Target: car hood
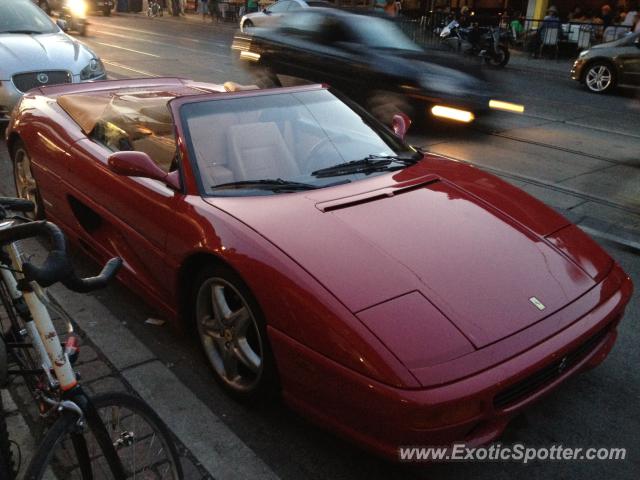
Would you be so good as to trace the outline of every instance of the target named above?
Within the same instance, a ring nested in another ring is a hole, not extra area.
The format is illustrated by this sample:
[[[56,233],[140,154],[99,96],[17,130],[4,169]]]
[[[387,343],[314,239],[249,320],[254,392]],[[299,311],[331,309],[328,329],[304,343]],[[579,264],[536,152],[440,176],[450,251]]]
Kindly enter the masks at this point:
[[[595,281],[571,259],[571,252],[562,252],[544,237],[567,225],[567,221],[514,187],[499,184],[495,177],[475,173],[477,179],[471,182],[456,175],[456,169],[420,176],[420,167],[395,174],[313,192],[264,197],[224,198],[206,200],[246,223],[281,249],[318,280],[354,313],[414,291],[418,291],[461,331],[476,348],[481,348],[524,329],[570,303],[595,285]],[[501,194],[485,186],[493,184],[503,188],[508,199],[497,200]],[[541,310],[531,300],[535,296],[544,306]],[[545,220],[536,224],[535,215]]]
[[[639,34],[634,34],[630,35],[626,35],[618,39],[608,42],[592,46],[589,50],[599,50],[624,46],[632,45],[635,38],[639,37]]]
[[[28,71],[49,70],[67,70],[77,75],[86,66],[94,55],[89,49],[69,36],[61,32],[45,34],[0,34],[0,80],[7,80],[14,74]]]

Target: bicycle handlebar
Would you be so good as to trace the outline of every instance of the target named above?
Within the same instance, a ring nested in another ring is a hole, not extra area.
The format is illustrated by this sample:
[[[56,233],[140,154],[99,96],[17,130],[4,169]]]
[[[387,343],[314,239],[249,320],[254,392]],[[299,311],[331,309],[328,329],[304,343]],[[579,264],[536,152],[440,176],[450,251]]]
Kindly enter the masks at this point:
[[[53,223],[46,221],[34,221],[0,230],[0,244],[8,243],[37,236],[47,236],[53,244],[52,248],[42,266],[38,267],[29,262],[25,262],[22,267],[23,274],[28,281],[35,281],[43,287],[47,287],[59,281],[70,290],[80,293],[85,293],[105,287],[116,274],[122,265],[122,259],[118,257],[109,260],[97,276],[86,278],[81,278],[77,276],[68,258],[66,240],[62,231]]]

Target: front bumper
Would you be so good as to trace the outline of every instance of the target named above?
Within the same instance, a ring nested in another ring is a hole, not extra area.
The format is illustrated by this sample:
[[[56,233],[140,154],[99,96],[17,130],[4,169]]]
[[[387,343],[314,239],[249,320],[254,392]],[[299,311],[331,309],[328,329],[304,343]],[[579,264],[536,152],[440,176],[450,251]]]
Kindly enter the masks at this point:
[[[631,282],[617,264],[605,280],[567,308],[580,308],[583,313],[570,325],[537,345],[487,369],[452,382],[430,388],[410,390],[397,388],[379,383],[343,367],[302,345],[281,332],[270,329],[269,334],[280,369],[285,400],[292,406],[322,426],[328,428],[378,454],[397,460],[399,446],[418,446],[450,445],[460,441],[472,447],[490,442],[499,437],[511,419],[524,408],[556,388],[570,376],[599,364],[611,350],[617,335],[616,329],[633,290]],[[466,412],[467,418],[450,421],[454,409]],[[529,389],[523,387],[529,381]]]
[[[583,70],[586,63],[585,59],[580,59],[579,57],[574,63],[571,69],[571,77],[572,79],[577,81],[582,82],[583,76]]]

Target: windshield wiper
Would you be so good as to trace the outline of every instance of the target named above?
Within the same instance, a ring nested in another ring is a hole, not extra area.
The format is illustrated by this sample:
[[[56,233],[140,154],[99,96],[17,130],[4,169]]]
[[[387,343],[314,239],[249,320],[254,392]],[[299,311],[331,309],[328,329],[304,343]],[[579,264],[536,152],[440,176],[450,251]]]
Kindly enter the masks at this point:
[[[211,186],[212,190],[242,189],[240,188],[255,189],[263,189],[277,192],[282,191],[297,191],[312,190],[339,185],[341,184],[350,183],[350,180],[345,180],[319,185],[290,181],[279,178],[275,179],[270,179],[248,180],[232,182]]]
[[[413,165],[419,161],[422,157],[421,153],[417,152],[409,156],[401,155],[380,155],[372,154],[359,160],[355,160],[335,165],[314,171],[310,174],[319,178],[324,177],[344,175],[358,173],[371,173],[377,171],[390,169],[391,163],[400,163],[403,167]]]
[[[11,34],[39,34],[44,32],[32,30],[23,29],[25,30],[12,30],[0,31],[0,34],[8,33]]]
[[[312,184],[289,181],[279,178],[275,179],[270,179],[248,180],[224,183],[212,186],[211,189],[228,189],[241,188],[264,189],[276,191],[287,190],[309,190],[316,189],[319,187]]]

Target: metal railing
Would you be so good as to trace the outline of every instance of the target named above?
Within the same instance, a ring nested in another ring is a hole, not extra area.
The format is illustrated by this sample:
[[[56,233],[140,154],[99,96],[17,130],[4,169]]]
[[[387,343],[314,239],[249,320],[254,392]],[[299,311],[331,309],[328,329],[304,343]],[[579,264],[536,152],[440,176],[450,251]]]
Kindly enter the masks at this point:
[[[511,47],[534,52],[540,49],[553,49],[557,55],[561,53],[571,56],[594,45],[615,40],[629,34],[631,27],[618,25],[605,26],[599,23],[569,22],[558,22],[554,24],[545,23],[543,19],[529,19],[519,20],[520,28],[512,24],[512,19],[505,17],[496,17],[493,21],[485,18],[481,25],[499,26],[509,32]],[[449,14],[438,12],[432,12],[416,18],[397,18],[398,23],[404,32],[417,43],[432,48],[444,48],[439,35],[442,28],[454,19]]]

